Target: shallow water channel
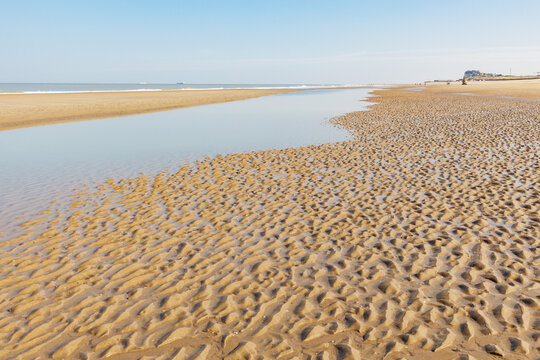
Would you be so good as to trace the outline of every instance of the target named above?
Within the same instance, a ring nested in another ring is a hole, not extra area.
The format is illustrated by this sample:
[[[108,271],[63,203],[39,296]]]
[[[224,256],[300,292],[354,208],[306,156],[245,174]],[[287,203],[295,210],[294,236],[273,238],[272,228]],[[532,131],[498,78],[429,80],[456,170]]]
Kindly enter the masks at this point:
[[[45,209],[52,200],[64,201],[69,198],[72,189],[110,178],[117,179],[136,176],[143,172],[147,174],[155,174],[168,168],[172,170],[206,156],[250,151],[295,147],[347,140],[348,135],[346,131],[333,126],[327,122],[332,117],[364,109],[367,103],[362,101],[372,89],[305,90],[303,91],[232,102],[208,105],[153,113],[27,128],[0,132],[0,241],[13,235],[16,224],[23,221],[20,217],[30,217]]]

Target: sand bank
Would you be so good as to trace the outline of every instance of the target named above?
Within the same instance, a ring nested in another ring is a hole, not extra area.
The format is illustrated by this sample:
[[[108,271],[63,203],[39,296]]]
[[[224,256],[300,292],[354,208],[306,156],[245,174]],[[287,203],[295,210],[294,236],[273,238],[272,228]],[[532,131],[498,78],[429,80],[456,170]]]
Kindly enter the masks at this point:
[[[94,191],[82,190],[75,195],[69,212],[44,214],[46,230],[33,233],[43,219],[27,219],[25,234],[0,245],[0,357],[4,359],[70,358],[99,359],[296,359],[534,359],[539,356],[540,302],[540,237],[539,200],[540,103],[528,100],[459,96],[430,91],[378,91],[371,111],[353,113],[333,120],[353,133],[354,140],[342,143],[216,157],[198,162],[196,167],[183,167],[173,174],[105,182]]]
[[[439,91],[451,93],[469,93],[481,95],[509,96],[514,97],[520,97],[540,99],[540,80],[517,80],[495,81],[469,81],[467,85],[462,85],[461,82],[451,82],[449,86],[445,82],[439,83],[428,83],[426,88],[430,91]]]
[[[283,89],[255,89],[235,90],[159,91],[80,93],[19,94],[0,94],[0,131],[5,130],[58,123],[110,117],[167,110],[184,107],[246,99],[268,95],[284,93],[299,90]]]

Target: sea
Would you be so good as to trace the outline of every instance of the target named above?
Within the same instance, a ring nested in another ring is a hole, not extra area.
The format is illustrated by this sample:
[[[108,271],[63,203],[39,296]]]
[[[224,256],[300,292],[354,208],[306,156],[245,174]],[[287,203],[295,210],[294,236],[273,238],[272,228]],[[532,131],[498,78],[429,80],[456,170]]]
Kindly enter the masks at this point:
[[[0,83],[0,93],[25,93],[29,94],[36,93],[54,93],[77,92],[103,92],[138,91],[161,91],[184,90],[210,90],[233,89],[308,89],[329,88],[352,87],[357,87],[363,85],[345,84],[200,84],[170,83],[166,84],[146,83],[142,82],[140,83],[39,83]]]

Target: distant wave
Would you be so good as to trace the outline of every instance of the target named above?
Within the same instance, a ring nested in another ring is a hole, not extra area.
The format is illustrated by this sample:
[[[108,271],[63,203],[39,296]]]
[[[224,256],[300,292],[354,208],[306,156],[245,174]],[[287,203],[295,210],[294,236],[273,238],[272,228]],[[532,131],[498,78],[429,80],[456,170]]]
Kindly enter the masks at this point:
[[[93,93],[116,92],[129,92],[152,91],[165,91],[162,89],[127,89],[123,90],[79,90],[67,91],[69,90],[61,91],[34,91],[12,92],[0,92],[0,95],[23,94],[47,94],[70,93]]]
[[[23,94],[50,94],[73,93],[96,93],[119,92],[124,92],[165,91],[193,91],[216,90],[248,90],[252,89],[259,90],[269,90],[292,89],[314,89],[337,88],[347,88],[363,86],[365,85],[347,84],[341,85],[302,85],[280,86],[263,86],[241,87],[243,86],[235,87],[191,87],[190,85],[186,85],[185,87],[173,89],[159,89],[151,88],[129,89],[119,89],[111,90],[107,89],[99,90],[37,90],[13,92],[7,91],[3,92],[0,89],[0,95]]]

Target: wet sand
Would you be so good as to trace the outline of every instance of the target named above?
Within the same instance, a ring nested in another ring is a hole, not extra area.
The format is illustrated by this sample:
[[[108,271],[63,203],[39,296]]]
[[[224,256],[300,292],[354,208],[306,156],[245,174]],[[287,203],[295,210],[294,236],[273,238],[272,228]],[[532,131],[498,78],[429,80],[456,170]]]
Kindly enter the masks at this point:
[[[0,94],[0,131],[35,126],[75,121],[103,118],[167,110],[191,106],[232,101],[290,92],[299,90],[281,89],[262,90],[256,89],[234,90],[153,91],[123,92],[27,94]]]
[[[24,223],[24,234],[0,245],[0,357],[7,359],[57,358],[62,359],[320,359],[536,359],[540,353],[540,203],[539,198],[540,102],[527,99],[463,96],[426,91],[395,90],[376,91],[371,110],[334,118],[334,123],[351,131],[355,140],[340,143],[214,157],[169,174],[105,182],[95,190],[81,189],[72,199],[71,210],[50,213]]]

